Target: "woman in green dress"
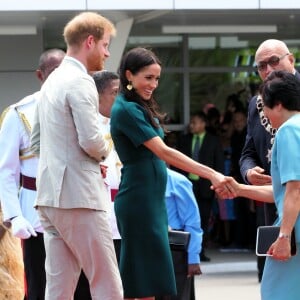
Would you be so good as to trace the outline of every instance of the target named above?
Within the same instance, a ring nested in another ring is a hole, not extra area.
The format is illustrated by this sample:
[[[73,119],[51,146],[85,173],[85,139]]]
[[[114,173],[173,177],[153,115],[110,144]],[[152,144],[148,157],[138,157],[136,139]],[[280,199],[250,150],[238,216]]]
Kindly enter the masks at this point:
[[[158,110],[157,104],[153,97],[153,92],[157,88],[161,70],[161,63],[152,51],[144,48],[134,48],[127,52],[122,59],[119,72],[121,84],[121,90],[113,106],[111,114],[111,132],[115,147],[123,165],[119,191],[115,199],[115,210],[119,229],[122,239],[120,261],[120,269],[124,290],[124,299],[152,299],[156,296],[176,295],[176,286],[172,260],[168,240],[168,225],[164,197],[167,177],[166,168],[166,163],[208,179],[216,186],[224,185],[224,176],[213,170],[192,160],[178,151],[165,145],[163,138],[164,132],[161,126],[164,117]]]

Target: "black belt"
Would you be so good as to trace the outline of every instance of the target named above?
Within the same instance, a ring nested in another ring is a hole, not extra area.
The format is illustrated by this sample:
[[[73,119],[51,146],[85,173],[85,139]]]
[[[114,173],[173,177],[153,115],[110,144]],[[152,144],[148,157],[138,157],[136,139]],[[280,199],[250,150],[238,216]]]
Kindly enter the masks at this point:
[[[21,183],[22,187],[30,190],[36,191],[36,178],[31,177],[23,175],[22,173],[21,176]]]

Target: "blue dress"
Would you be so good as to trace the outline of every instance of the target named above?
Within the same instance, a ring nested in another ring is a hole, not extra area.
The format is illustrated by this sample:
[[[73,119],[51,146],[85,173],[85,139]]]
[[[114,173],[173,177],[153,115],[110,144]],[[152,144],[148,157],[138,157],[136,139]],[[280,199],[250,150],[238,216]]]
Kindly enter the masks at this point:
[[[278,219],[275,224],[280,225],[282,220],[284,196],[286,188],[286,182],[295,180],[300,181],[300,151],[296,150],[300,148],[300,115],[298,114],[292,117],[281,126],[276,134],[275,141],[272,151],[271,171],[273,188],[275,203],[278,213]],[[280,261],[267,257],[264,269],[261,287],[262,300],[300,300],[300,217],[298,216],[295,226],[296,239],[297,245],[297,254],[285,262]]]
[[[155,296],[171,295],[176,294],[176,285],[172,259],[168,239],[168,221],[164,198],[167,178],[166,164],[143,145],[145,141],[157,136],[163,137],[163,129],[152,127],[143,107],[134,102],[129,102],[120,94],[112,107],[111,118],[111,133],[116,150],[123,165],[119,191],[115,199],[115,211],[121,238],[120,270],[124,291],[124,298],[137,298]]]
[[[218,200],[219,210],[219,215],[221,220],[235,220],[236,218],[234,207],[234,202],[233,198],[228,198],[226,199]],[[229,146],[223,149],[224,155],[224,175],[230,175],[232,161],[231,163],[232,152],[232,148],[233,147]]]

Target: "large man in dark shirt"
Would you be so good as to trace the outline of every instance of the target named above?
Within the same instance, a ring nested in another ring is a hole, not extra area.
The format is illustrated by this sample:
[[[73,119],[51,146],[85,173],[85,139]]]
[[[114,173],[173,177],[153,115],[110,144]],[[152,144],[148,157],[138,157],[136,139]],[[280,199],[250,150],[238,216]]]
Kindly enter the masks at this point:
[[[263,110],[263,105],[260,96],[254,96],[250,101],[248,110],[247,133],[245,144],[242,153],[240,161],[240,168],[244,181],[249,184],[258,185],[262,185],[271,184],[270,168],[271,150],[272,145],[276,131],[271,126],[268,120],[264,115]],[[257,70],[260,77],[263,81],[273,70],[284,70],[291,73],[300,78],[300,74],[294,69],[295,59],[285,43],[279,40],[270,39],[261,43],[258,48],[255,55],[255,62],[257,66]],[[272,225],[276,217],[275,208],[274,204],[265,204],[261,207],[257,207],[258,210],[263,209],[263,217],[258,220],[258,225]],[[264,264],[264,259],[258,259],[259,281],[260,281]]]

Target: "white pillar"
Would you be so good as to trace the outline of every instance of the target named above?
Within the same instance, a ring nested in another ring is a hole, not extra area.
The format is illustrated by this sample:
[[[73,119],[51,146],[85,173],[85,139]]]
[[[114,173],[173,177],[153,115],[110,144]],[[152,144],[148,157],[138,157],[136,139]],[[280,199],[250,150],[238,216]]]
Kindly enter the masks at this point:
[[[110,56],[105,65],[105,69],[109,71],[117,72],[123,53],[124,49],[125,49],[128,38],[133,22],[133,18],[129,18],[121,21],[116,24],[117,34],[115,38],[113,38],[111,42],[109,52],[110,50]]]

